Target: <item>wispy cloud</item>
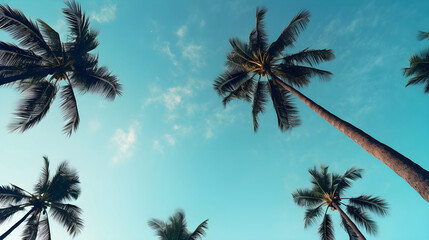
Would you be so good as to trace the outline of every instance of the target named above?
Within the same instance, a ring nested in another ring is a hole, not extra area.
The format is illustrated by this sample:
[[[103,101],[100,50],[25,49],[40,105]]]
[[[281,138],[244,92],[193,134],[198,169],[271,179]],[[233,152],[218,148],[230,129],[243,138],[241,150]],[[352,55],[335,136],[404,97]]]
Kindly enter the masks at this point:
[[[192,90],[190,88],[186,87],[171,87],[173,88],[168,88],[165,92],[158,96],[157,97],[149,98],[145,101],[145,105],[147,105],[151,103],[162,103],[167,109],[171,111],[176,109],[177,107],[183,103],[183,99],[185,96],[189,96],[192,94]]]
[[[183,38],[185,35],[187,30],[187,26],[185,25],[184,25],[178,29],[176,33],[180,38]]]
[[[193,44],[189,44],[182,47],[182,54],[183,58],[187,60],[193,65],[199,67],[205,65],[205,61],[202,59],[203,47],[202,45]]]
[[[168,56],[171,61],[174,64],[172,65],[178,66],[178,62],[176,58],[176,56],[171,50],[170,46],[170,42],[166,41],[162,41],[161,44],[157,44],[155,45],[155,49],[160,51],[162,53]]]
[[[139,124],[137,121],[128,127],[128,131],[126,131],[122,129],[117,129],[111,139],[111,142],[115,144],[117,148],[117,152],[113,158],[113,162],[116,163],[132,156],[135,146],[137,139],[137,132],[136,132],[139,127]]]
[[[104,23],[109,22],[115,19],[116,17],[116,8],[117,10],[116,4],[110,4],[108,5],[103,7],[98,11],[92,11],[90,15],[92,19],[100,23]]]

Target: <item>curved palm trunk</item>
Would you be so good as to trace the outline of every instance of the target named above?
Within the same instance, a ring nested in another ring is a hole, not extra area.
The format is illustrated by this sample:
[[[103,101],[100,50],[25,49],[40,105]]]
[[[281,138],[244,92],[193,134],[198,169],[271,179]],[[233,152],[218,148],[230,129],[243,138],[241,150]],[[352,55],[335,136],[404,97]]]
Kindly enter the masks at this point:
[[[36,209],[34,206],[29,212],[28,211],[24,217],[23,217],[8,230],[3,234],[0,236],[0,240],[3,240],[4,239],[14,230],[23,222],[25,221],[28,216],[36,210]]]
[[[361,240],[366,240],[366,239],[357,227],[351,220],[343,211],[336,203],[332,202],[332,206],[339,212],[341,216],[353,230],[359,238]]]
[[[397,174],[405,180],[427,201],[429,202],[429,172],[420,166],[398,152],[386,145],[380,142],[356,127],[334,115],[307,97],[291,86],[283,82],[271,74],[275,82],[296,96],[328,122],[343,133],[361,146],[365,150],[372,155],[380,160],[389,167]]]

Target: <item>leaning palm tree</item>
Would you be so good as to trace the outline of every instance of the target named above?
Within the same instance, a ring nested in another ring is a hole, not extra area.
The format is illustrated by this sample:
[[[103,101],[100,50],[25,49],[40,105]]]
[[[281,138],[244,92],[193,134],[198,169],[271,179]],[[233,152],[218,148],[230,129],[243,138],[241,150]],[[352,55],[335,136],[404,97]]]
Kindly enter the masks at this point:
[[[36,238],[42,240],[51,240],[50,227],[48,215],[50,215],[64,226],[70,235],[75,236],[83,229],[83,222],[80,216],[81,212],[80,208],[67,202],[72,199],[76,200],[79,196],[81,192],[79,184],[80,184],[79,178],[76,171],[71,169],[66,162],[60,164],[55,174],[51,177],[49,169],[49,162],[47,157],[44,157],[44,166],[40,177],[34,188],[34,193],[31,193],[19,187],[12,184],[9,186],[0,186],[0,207],[0,224],[1,224],[12,217],[16,213],[25,209],[29,209],[27,213],[8,230],[0,236],[0,240],[2,240],[6,237],[21,224],[26,221],[23,233],[23,240],[35,240]]]
[[[12,85],[26,95],[19,105],[15,113],[16,119],[10,126],[11,131],[24,132],[38,123],[47,113],[59,90],[65,125],[63,129],[64,133],[70,136],[72,132],[77,130],[80,120],[75,93],[76,88],[82,93],[91,92],[98,93],[110,100],[121,94],[121,87],[116,76],[111,74],[106,67],[98,67],[98,55],[91,53],[98,45],[97,36],[98,32],[89,27],[89,19],[75,1],[65,1],[68,8],[62,9],[69,26],[69,34],[66,42],[62,42],[58,33],[46,23],[39,19],[35,22],[26,18],[22,12],[7,5],[0,5],[0,29],[6,31],[17,41],[19,45],[0,41],[0,85]]]
[[[246,100],[252,104],[252,110],[254,130],[258,129],[258,114],[263,112],[269,96],[272,100],[277,116],[279,129],[283,131],[290,129],[300,124],[297,110],[292,101],[292,94],[302,101],[332,125],[357,143],[368,152],[380,160],[408,182],[425,200],[429,202],[429,172],[388,146],[378,141],[361,130],[331,113],[298,91],[295,87],[300,88],[309,85],[311,77],[316,76],[328,80],[332,73],[313,67],[317,64],[334,58],[332,51],[325,49],[321,50],[305,49],[296,53],[290,53],[284,49],[292,46],[300,33],[306,26],[309,21],[310,14],[307,10],[299,12],[282,32],[277,40],[268,45],[263,22],[266,11],[265,9],[256,9],[256,26],[250,34],[249,44],[234,38],[229,41],[233,49],[227,54],[226,71],[214,81],[214,88],[223,99],[224,106],[234,99]]]
[[[310,226],[322,217],[322,221],[319,228],[319,233],[322,240],[330,240],[334,239],[334,230],[332,221],[328,211],[330,210],[339,212],[341,219],[341,224],[348,234],[351,240],[366,240],[364,236],[351,219],[352,219],[359,225],[365,228],[368,233],[373,234],[377,233],[377,224],[368,215],[367,210],[378,215],[385,216],[388,210],[387,203],[381,198],[368,195],[362,195],[357,197],[347,198],[344,197],[344,191],[351,187],[351,181],[362,177],[362,169],[353,168],[349,169],[342,175],[332,173],[328,173],[328,167],[321,166],[320,171],[315,167],[309,171],[312,177],[311,182],[313,186],[309,189],[298,189],[292,195],[296,204],[306,208],[304,220],[304,227]],[[342,208],[345,208],[345,213]]]
[[[195,240],[199,238],[201,239],[205,234],[205,230],[207,229],[207,225],[208,219],[204,221],[192,232],[187,229],[187,225],[184,212],[182,210],[178,210],[174,215],[169,218],[169,222],[164,222],[157,219],[153,219],[148,222],[149,226],[156,231],[156,234],[159,238],[159,240]]]
[[[406,85],[406,86],[413,85],[421,84],[425,84],[424,92],[429,94],[429,49],[427,49],[422,51],[418,54],[414,54],[414,55],[410,57],[410,66],[404,69],[404,75],[407,77],[411,77]],[[429,32],[419,31],[417,38],[420,40],[429,39]]]

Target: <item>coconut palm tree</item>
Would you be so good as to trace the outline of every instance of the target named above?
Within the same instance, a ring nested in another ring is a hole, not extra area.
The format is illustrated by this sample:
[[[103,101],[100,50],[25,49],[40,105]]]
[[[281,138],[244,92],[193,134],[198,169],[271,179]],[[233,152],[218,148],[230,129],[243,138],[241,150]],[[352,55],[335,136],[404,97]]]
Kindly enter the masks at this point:
[[[298,189],[292,195],[296,204],[306,208],[304,220],[305,224],[304,227],[308,227],[315,223],[317,219],[323,219],[319,228],[319,232],[322,240],[330,240],[335,239],[333,225],[331,218],[328,212],[330,210],[339,212],[342,222],[341,224],[349,235],[351,240],[366,239],[351,219],[352,219],[359,225],[365,228],[368,233],[373,234],[377,233],[377,224],[368,215],[367,210],[378,215],[385,216],[388,210],[387,203],[381,198],[368,195],[362,195],[357,197],[347,198],[344,197],[344,191],[351,187],[351,181],[361,178],[362,169],[354,168],[348,169],[343,175],[332,173],[328,173],[328,167],[321,166],[320,171],[315,167],[309,171],[312,177],[311,182],[313,186],[309,189]],[[342,211],[344,207],[346,212]]]
[[[309,21],[310,14],[307,10],[299,12],[273,43],[268,44],[263,22],[266,11],[265,9],[256,9],[256,26],[250,34],[248,44],[235,38],[229,40],[233,50],[227,54],[226,71],[215,80],[214,88],[223,99],[224,106],[234,99],[246,100],[252,104],[252,111],[254,130],[258,129],[258,114],[263,112],[269,96],[273,103],[277,115],[279,128],[283,131],[290,129],[300,124],[297,110],[293,103],[292,94],[307,105],[332,125],[361,146],[365,150],[380,160],[408,182],[425,200],[429,202],[429,172],[388,146],[378,141],[353,125],[339,118],[304,95],[296,89],[307,86],[310,82],[310,77],[317,76],[325,80],[332,76],[330,72],[314,68],[314,65],[334,58],[332,51],[327,49],[315,50],[306,48],[296,53],[289,53],[286,49],[294,44],[299,34],[306,26]]]
[[[192,240],[201,239],[205,234],[205,230],[207,229],[207,225],[208,219],[204,221],[192,232],[187,229],[187,225],[184,212],[182,210],[178,210],[174,215],[169,218],[169,222],[164,222],[157,219],[153,219],[148,222],[148,224],[151,228],[155,230],[156,234],[159,238],[159,240]]]
[[[411,77],[406,85],[406,86],[420,84],[425,84],[424,92],[429,94],[429,49],[425,49],[418,54],[414,54],[414,55],[410,57],[410,66],[404,69],[404,75],[407,77]],[[429,39],[429,32],[419,31],[417,38],[420,40]]]
[[[16,119],[10,126],[11,131],[23,132],[34,126],[45,116],[57,94],[60,90],[61,106],[65,122],[64,133],[70,136],[72,132],[77,130],[80,120],[75,93],[76,88],[83,93],[90,92],[97,93],[110,100],[121,94],[121,87],[116,76],[111,74],[105,66],[98,66],[98,55],[91,53],[98,45],[97,36],[98,32],[89,27],[89,19],[82,10],[80,5],[73,1],[65,1],[68,8],[62,9],[69,27],[69,34],[66,42],[62,42],[58,33],[46,23],[39,19],[35,22],[26,18],[22,12],[7,5],[0,5],[0,29],[6,31],[17,41],[19,45],[0,41],[0,85],[13,85],[26,96],[20,103],[15,113]]]
[[[9,186],[0,186],[0,207],[0,224],[2,224],[18,212],[27,209],[27,213],[7,231],[0,236],[0,240],[5,238],[22,223],[26,221],[23,233],[23,240],[35,240],[36,238],[42,240],[51,240],[50,227],[48,215],[50,215],[67,229],[68,233],[74,237],[83,229],[83,222],[80,216],[82,210],[78,207],[68,203],[68,201],[77,199],[81,192],[79,184],[80,184],[79,178],[76,171],[69,168],[67,161],[60,164],[55,174],[51,177],[49,169],[49,161],[47,157],[44,157],[44,166],[40,177],[34,188],[34,193],[31,193],[19,187],[12,184]]]

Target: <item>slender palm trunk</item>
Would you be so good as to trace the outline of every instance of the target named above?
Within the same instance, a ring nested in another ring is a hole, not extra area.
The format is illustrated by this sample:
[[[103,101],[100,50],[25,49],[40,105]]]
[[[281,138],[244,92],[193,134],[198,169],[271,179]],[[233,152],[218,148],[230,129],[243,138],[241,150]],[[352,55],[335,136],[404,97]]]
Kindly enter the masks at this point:
[[[357,227],[338,205],[336,203],[332,202],[332,206],[339,212],[341,216],[353,230],[359,238],[361,240],[366,240],[366,239]]]
[[[420,166],[398,152],[386,145],[380,142],[361,130],[331,113],[307,97],[291,86],[276,78],[274,74],[271,74],[275,83],[280,85],[286,90],[292,93],[328,122],[343,133],[361,146],[365,150],[372,155],[380,160],[411,185],[425,200],[429,202],[429,172]]]
[[[28,211],[24,217],[23,217],[8,230],[3,234],[0,236],[0,240],[3,240],[4,239],[14,230],[23,222],[25,221],[28,216],[36,210],[36,209],[34,206],[29,212]]]

